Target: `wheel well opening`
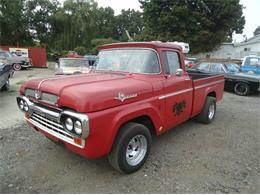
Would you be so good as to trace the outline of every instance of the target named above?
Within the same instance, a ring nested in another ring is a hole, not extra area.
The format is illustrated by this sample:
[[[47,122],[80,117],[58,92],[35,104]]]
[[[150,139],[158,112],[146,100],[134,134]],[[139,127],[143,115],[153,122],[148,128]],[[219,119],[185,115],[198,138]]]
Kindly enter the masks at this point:
[[[211,92],[206,96],[208,96],[216,98],[216,92]]]
[[[156,132],[152,119],[148,116],[142,116],[135,118],[127,122],[133,122],[144,125],[146,127],[150,130],[151,134],[151,135],[155,135],[156,133]]]

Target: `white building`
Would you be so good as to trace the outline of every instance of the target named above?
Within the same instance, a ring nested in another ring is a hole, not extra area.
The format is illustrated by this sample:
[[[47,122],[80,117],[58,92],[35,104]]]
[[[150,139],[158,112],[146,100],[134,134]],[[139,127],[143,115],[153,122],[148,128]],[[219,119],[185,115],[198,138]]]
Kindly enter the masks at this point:
[[[203,53],[196,55],[196,57],[201,58],[209,57],[212,58],[231,59],[241,59],[245,56],[253,54],[256,55],[260,56],[260,34],[255,36],[240,43],[222,43],[220,47],[218,49],[211,52]]]

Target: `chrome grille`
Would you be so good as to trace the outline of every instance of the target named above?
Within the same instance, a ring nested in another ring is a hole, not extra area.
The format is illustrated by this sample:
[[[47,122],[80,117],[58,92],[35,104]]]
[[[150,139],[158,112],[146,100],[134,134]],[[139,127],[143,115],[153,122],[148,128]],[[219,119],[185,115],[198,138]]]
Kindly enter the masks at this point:
[[[39,100],[45,101],[51,103],[51,104],[55,104],[57,102],[58,98],[58,96],[50,93],[43,92],[42,91],[41,96]],[[27,88],[25,91],[25,96],[28,97],[36,99],[35,98],[35,90],[33,89]]]
[[[49,129],[47,130],[53,131],[67,137],[68,138],[73,140],[73,138],[70,134],[66,132],[61,124],[56,121],[46,117],[47,116],[41,116],[40,114],[34,113],[33,113],[31,117],[31,121],[32,120],[38,123],[47,128]]]

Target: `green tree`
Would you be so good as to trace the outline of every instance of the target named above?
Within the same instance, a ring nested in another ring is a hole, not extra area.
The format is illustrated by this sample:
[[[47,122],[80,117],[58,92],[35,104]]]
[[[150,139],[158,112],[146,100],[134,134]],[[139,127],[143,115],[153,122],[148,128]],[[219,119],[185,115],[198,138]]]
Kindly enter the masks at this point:
[[[255,29],[254,33],[254,37],[255,36],[260,34],[260,26],[259,26]]]
[[[63,7],[59,8],[55,14],[54,13],[50,20],[53,47],[57,50],[61,50],[63,49],[67,50],[71,50],[79,46],[83,46],[89,49],[91,40],[96,37],[96,29],[95,18],[93,12],[97,11],[97,4],[94,0],[83,1],[69,0],[65,0]]]
[[[95,18],[95,22],[96,28],[95,27],[96,33],[95,39],[96,38],[107,38],[111,37],[115,39],[119,38],[118,37],[116,23],[116,18],[114,14],[114,10],[110,7],[105,7],[107,8],[100,7],[102,8],[99,8],[93,13]]]
[[[29,30],[30,28],[31,35],[35,41],[39,41],[40,44],[48,44],[51,35],[50,31],[51,31],[50,19],[51,17],[56,11],[58,7],[59,3],[55,0],[27,0],[26,3],[26,17],[28,18],[29,24]]]
[[[200,52],[209,51],[217,47],[222,42],[228,39],[231,39],[233,33],[242,33],[243,28],[245,23],[245,19],[242,15],[243,11],[243,6],[239,4],[239,0],[195,0],[178,0],[174,1],[170,0],[139,0],[142,5],[145,23],[145,29],[141,39],[144,40],[180,41],[187,42],[191,45],[191,52],[195,53]]]
[[[116,43],[120,41],[116,40],[115,40],[111,38],[108,38],[104,39],[93,39],[91,42],[92,50],[91,48],[90,53],[95,54],[97,53],[97,48],[102,45],[107,44]]]
[[[87,51],[85,47],[84,46],[81,46],[74,48],[75,53],[76,52],[80,55],[86,55],[87,53]]]
[[[0,0],[0,43],[3,45],[30,45],[34,43],[30,34],[29,27],[28,17],[24,14],[25,10],[25,0]]]
[[[138,37],[143,31],[144,27],[144,23],[142,15],[142,13],[138,11],[132,10],[131,9],[125,10],[124,9],[120,12],[122,13],[116,17],[117,21],[117,30],[120,42],[121,41],[127,41],[128,39],[127,35],[126,34],[126,30],[128,31],[131,37],[132,37],[135,41],[137,36]]]

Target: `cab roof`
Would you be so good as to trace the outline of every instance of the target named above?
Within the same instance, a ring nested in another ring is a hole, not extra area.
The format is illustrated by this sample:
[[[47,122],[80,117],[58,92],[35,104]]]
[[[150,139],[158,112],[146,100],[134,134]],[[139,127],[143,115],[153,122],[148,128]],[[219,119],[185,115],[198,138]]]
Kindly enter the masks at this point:
[[[109,44],[103,45],[99,47],[98,46],[98,50],[110,49],[115,48],[127,48],[131,47],[140,48],[151,48],[157,50],[155,49],[162,48],[166,48],[173,49],[177,50],[182,51],[182,47],[178,45],[172,43],[168,43],[158,42],[154,41],[156,42],[125,42]]]

